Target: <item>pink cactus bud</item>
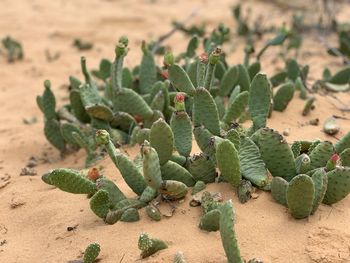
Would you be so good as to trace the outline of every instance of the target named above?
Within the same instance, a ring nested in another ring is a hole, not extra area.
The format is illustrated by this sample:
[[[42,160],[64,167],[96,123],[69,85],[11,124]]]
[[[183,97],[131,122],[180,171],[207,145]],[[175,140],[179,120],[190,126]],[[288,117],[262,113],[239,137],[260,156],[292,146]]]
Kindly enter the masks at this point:
[[[184,102],[185,98],[184,94],[182,93],[177,93],[175,99],[176,102]]]
[[[340,157],[340,156],[336,153],[332,155],[331,160],[334,164],[335,163],[339,161]]]

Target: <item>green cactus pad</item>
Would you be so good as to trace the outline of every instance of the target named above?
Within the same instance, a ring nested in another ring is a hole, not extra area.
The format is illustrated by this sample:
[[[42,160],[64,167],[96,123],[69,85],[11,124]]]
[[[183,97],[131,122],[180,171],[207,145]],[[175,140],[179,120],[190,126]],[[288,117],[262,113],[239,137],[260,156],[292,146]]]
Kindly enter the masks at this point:
[[[253,63],[248,66],[248,72],[251,80],[252,79],[261,71],[261,63],[258,61],[257,61]]]
[[[83,260],[84,263],[91,263],[95,262],[95,261],[99,254],[101,249],[99,244],[97,243],[92,243],[88,245],[88,246],[85,250]]]
[[[274,177],[276,176],[281,177],[289,181],[296,175],[295,163],[294,159],[294,155],[285,139],[277,132],[268,128],[264,128],[259,130],[253,134],[252,139],[255,142],[259,149],[263,160],[267,168]]]
[[[296,173],[299,174],[304,174],[308,172],[309,170],[314,169],[311,166],[311,162],[310,157],[306,154],[301,154],[295,159]]]
[[[350,148],[350,132],[349,132],[344,136],[341,139],[335,143],[335,149],[337,153],[341,153],[343,151],[348,148]]]
[[[140,95],[133,90],[131,89],[127,89],[123,88],[120,92],[117,93],[116,97],[113,102],[114,107],[120,111],[126,112],[132,115],[136,115],[140,116],[145,119],[147,118],[151,118],[153,114],[153,112],[151,108],[150,107]]]
[[[311,142],[311,144],[309,146],[307,152],[309,156],[311,153],[316,147],[320,142],[321,144],[321,140],[317,139],[315,141]]]
[[[150,106],[152,110],[157,110],[162,112],[164,109],[165,103],[165,99],[164,95],[162,91],[159,91],[154,97],[150,104]]]
[[[236,235],[234,229],[234,215],[233,206],[231,200],[229,200],[223,204],[220,210],[221,211],[220,220],[220,234],[222,242],[228,262],[231,263],[243,263],[243,261],[240,255],[240,251],[237,242]]]
[[[287,202],[289,210],[294,218],[299,219],[305,218],[309,216],[312,210],[314,200],[315,196],[315,187],[312,179],[307,175],[301,174],[293,178],[289,183],[286,193]]]
[[[157,190],[156,190],[149,186],[148,185],[140,196],[139,200],[143,202],[147,203],[153,200],[157,195]]]
[[[94,105],[90,105],[85,107],[86,112],[88,113],[90,117],[99,119],[104,120],[108,122],[112,120],[113,118],[113,114],[112,110],[108,107],[102,104],[96,104]]]
[[[296,80],[300,74],[300,71],[299,66],[296,60],[292,59],[289,59],[287,62],[287,66],[286,64],[288,78],[293,81],[297,81]]]
[[[170,180],[164,180],[161,184],[160,189],[159,187],[159,192],[164,195],[168,198],[172,200],[173,200],[184,198],[188,191],[188,187],[183,183],[178,181]]]
[[[42,104],[41,102],[42,107],[45,117],[47,120],[56,119],[56,112],[55,110],[56,106],[56,102],[55,97],[51,89],[51,84],[49,80],[46,80],[44,83],[45,89],[41,100]]]
[[[296,141],[291,145],[291,149],[295,158],[297,158],[300,154],[302,149],[302,145],[300,141]]]
[[[239,85],[241,89],[241,91],[249,91],[250,89],[250,82],[251,82],[249,74],[245,66],[240,64],[236,67],[238,67],[238,80],[236,84],[237,85]]]
[[[193,122],[195,126],[202,125],[207,129],[214,135],[220,135],[220,128],[218,111],[215,102],[213,98],[208,91],[204,88],[198,88],[194,96],[193,113]]]
[[[266,186],[268,182],[268,177],[267,172],[264,161],[262,159],[260,154],[259,149],[252,140],[247,137],[243,137],[241,140],[241,146],[239,149],[239,157],[242,176],[246,179],[250,181],[255,185],[260,188],[262,188]]]
[[[174,64],[169,67],[169,79],[174,87],[179,91],[183,92],[189,95],[193,95],[196,91],[189,77],[185,71],[182,67],[176,64]]]
[[[239,184],[241,179],[240,165],[239,158],[237,151],[234,146],[235,145],[228,140],[226,139],[221,142],[218,145],[216,149],[216,154],[217,164],[219,169],[221,173],[221,176],[233,186],[237,188]]]
[[[71,91],[69,97],[71,108],[71,110],[75,116],[78,120],[84,123],[86,123],[90,121],[90,118],[86,111],[81,99],[80,92],[79,90],[74,89],[72,90]]]
[[[123,199],[114,206],[113,208],[114,209],[109,211],[105,219],[105,222],[109,224],[113,224],[120,220],[123,214],[127,209],[132,208],[136,208],[138,209],[144,207],[146,204],[144,202],[134,199]]]
[[[240,116],[245,110],[248,103],[249,96],[249,92],[247,91],[243,91],[230,103],[229,104],[226,112],[222,119],[222,121],[226,123],[226,124],[230,124],[233,121],[240,117]]]
[[[276,87],[280,85],[285,82],[285,81],[287,77],[287,73],[286,71],[282,71],[280,72],[279,72],[274,75],[270,78],[270,81],[273,87]]]
[[[313,107],[315,101],[315,97],[309,97],[306,101],[302,111],[302,115],[305,116],[307,116],[310,112]]]
[[[185,156],[173,154],[170,160],[171,161],[172,161],[180,165],[181,166],[185,166],[186,162],[187,162],[187,158]]]
[[[111,140],[110,141],[109,135],[106,131],[100,130],[96,133],[96,140],[102,140],[100,143],[104,145],[111,159],[116,166],[120,172],[123,178],[128,185],[137,195],[141,195],[147,185],[141,173],[134,163],[124,154],[117,149],[115,147]],[[105,140],[102,136],[106,136]]]
[[[324,197],[327,190],[328,182],[328,177],[324,169],[322,169],[317,171],[312,175],[312,179],[314,183],[315,189],[315,198],[314,200],[312,209],[311,214],[314,214],[317,209],[322,201]]]
[[[234,144],[236,149],[239,150],[240,148],[240,137],[241,135],[239,131],[237,130],[239,129],[232,129],[228,130],[224,137],[224,138],[229,140]]]
[[[174,140],[175,146],[178,153],[183,156],[189,156],[191,152],[192,148],[192,125],[191,120],[187,113],[185,112],[174,112],[172,117],[170,123],[171,128],[174,135]]]
[[[92,105],[99,104],[101,103],[102,99],[99,94],[96,88],[92,86],[89,84],[83,84],[80,89],[80,95],[82,103],[85,108]]]
[[[227,96],[230,94],[232,89],[233,89],[237,82],[239,77],[239,73],[238,68],[237,66],[233,66],[226,71],[221,81],[220,86],[220,90],[219,94],[222,96]]]
[[[44,133],[48,141],[56,148],[61,152],[64,152],[65,150],[65,142],[63,136],[61,135],[60,128],[60,123],[55,119],[49,119],[45,121],[44,129]]]
[[[150,143],[153,148],[157,151],[159,159],[160,165],[162,165],[166,163],[171,157],[173,152],[174,144],[174,136],[170,126],[162,119],[160,119],[153,123],[153,124],[151,128],[150,135]]]
[[[142,128],[144,129],[140,129],[136,136],[136,139],[137,143],[141,145],[145,140],[149,141],[150,136],[150,132],[151,130],[147,128]]]
[[[69,169],[60,168],[50,171],[50,175],[48,176],[48,180],[54,185],[61,190],[71,193],[78,194],[91,194],[95,193],[96,189],[96,184],[84,177],[80,175],[79,171]]]
[[[193,133],[198,146],[202,152],[203,152],[209,155],[210,154],[212,153],[212,149],[209,146],[211,138],[213,135],[209,130],[202,126],[198,126],[193,129]]]
[[[158,208],[152,205],[149,205],[145,207],[146,214],[153,220],[156,221],[160,221],[161,219],[161,214]]]
[[[73,132],[79,133],[81,137],[83,136],[82,133],[78,127],[78,126],[72,123],[67,123],[67,122],[65,123],[61,123],[60,127],[60,131],[63,138],[68,144],[78,147],[80,147],[80,146],[72,135]]]
[[[274,177],[271,182],[271,194],[275,201],[287,207],[287,200],[286,193],[288,186],[288,182],[284,179],[280,177]]]
[[[326,193],[322,202],[328,205],[331,205],[341,200],[347,196],[350,192],[350,167],[338,167],[333,170],[327,173],[328,180],[328,184]]]
[[[199,192],[200,192],[206,188],[206,184],[202,181],[197,181],[193,187],[192,191],[192,195],[194,195],[198,193]]]
[[[135,222],[140,220],[140,217],[137,209],[133,208],[128,208],[130,209],[125,210],[120,219],[120,221],[125,222]]]
[[[350,168],[350,148],[343,150],[340,155],[341,162],[343,166],[349,166]]]
[[[191,174],[185,168],[174,162],[170,161],[167,162],[167,163],[161,166],[161,172],[163,181],[164,180],[173,180],[181,182],[190,187],[194,186],[195,182],[195,181]]]
[[[248,104],[249,106],[249,112],[251,116],[253,123],[253,129],[258,131],[258,129],[266,126],[267,117],[268,117],[270,109],[271,97],[271,88],[266,75],[262,74],[257,74],[252,81],[250,88],[250,95]]]
[[[109,211],[110,205],[109,195],[107,191],[102,189],[101,190],[97,190],[99,191],[95,193],[90,200],[90,207],[93,212],[99,217],[105,219]]]
[[[150,239],[148,235],[149,234],[143,233],[139,236],[138,246],[141,251],[141,258],[145,258],[150,256],[154,254],[160,250],[168,248],[164,241],[157,239]]]
[[[216,173],[215,165],[213,163],[209,158],[209,157],[202,153],[202,154],[193,155],[189,160],[187,167],[188,171],[192,174],[193,178],[197,181],[202,181],[206,183],[211,183],[215,181]]]
[[[330,159],[334,152],[334,148],[331,142],[327,141],[325,141],[320,143],[312,150],[313,151],[309,154],[311,162],[310,168],[313,169],[326,166],[328,160]]]
[[[157,75],[157,71],[154,59],[152,52],[150,52],[147,48],[143,50],[143,55],[140,66],[139,77],[139,87],[141,94],[146,94],[150,92],[152,86],[156,81]]]
[[[161,172],[160,167],[158,155],[155,149],[151,147],[147,141],[145,141],[141,148],[141,152],[143,157],[143,173],[144,177],[146,180],[147,184],[156,190],[161,186],[162,182]]]
[[[111,204],[111,206],[115,206],[117,203],[126,198],[124,194],[122,192],[113,181],[110,180],[105,177],[101,177],[103,178],[99,178],[96,182],[97,188],[98,190],[102,189],[107,191],[109,195],[109,199]]]
[[[199,225],[199,228],[206,231],[218,231],[220,227],[220,211],[217,209],[213,209],[215,210],[212,210],[207,213],[206,213],[201,217]]]
[[[329,82],[333,84],[344,84],[349,83],[350,77],[350,68],[349,66],[339,71],[330,78]]]
[[[294,87],[293,83],[286,83],[280,87],[276,93],[273,98],[273,106],[274,110],[279,111],[281,112],[285,110],[287,106],[292,99],[294,94]]]

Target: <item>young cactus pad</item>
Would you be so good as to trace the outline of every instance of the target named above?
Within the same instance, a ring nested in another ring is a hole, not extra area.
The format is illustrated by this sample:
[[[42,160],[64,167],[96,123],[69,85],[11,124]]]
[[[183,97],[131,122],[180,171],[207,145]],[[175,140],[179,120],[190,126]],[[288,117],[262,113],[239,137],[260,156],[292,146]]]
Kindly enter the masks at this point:
[[[95,261],[99,254],[101,249],[99,244],[97,243],[91,243],[85,250],[83,260],[84,263],[91,263],[95,262]]]
[[[148,234],[144,233],[142,233],[139,237],[138,246],[141,251],[141,258],[145,258],[150,256],[152,255],[160,250],[168,248],[168,247],[165,242],[159,239],[153,239],[149,238]]]

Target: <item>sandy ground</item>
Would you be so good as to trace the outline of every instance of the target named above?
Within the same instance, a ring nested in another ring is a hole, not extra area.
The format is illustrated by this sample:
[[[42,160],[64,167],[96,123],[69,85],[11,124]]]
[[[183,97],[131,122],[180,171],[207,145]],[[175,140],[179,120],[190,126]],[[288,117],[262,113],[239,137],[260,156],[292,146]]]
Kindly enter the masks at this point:
[[[141,262],[171,262],[176,251],[183,251],[188,262],[222,263],[226,261],[219,234],[202,232],[198,227],[201,208],[189,208],[189,195],[179,207],[172,218],[165,218],[160,222],[151,222],[141,209],[141,221],[134,223],[118,223],[112,226],[106,225],[91,212],[86,197],[64,193],[44,184],[39,176],[50,168],[64,167],[79,168],[83,166],[85,154],[81,151],[62,160],[58,152],[48,144],[43,134],[43,120],[35,102],[35,96],[42,93],[44,79],[51,80],[60,105],[66,101],[67,92],[62,85],[67,83],[69,74],[81,77],[79,59],[81,55],[86,55],[89,68],[96,68],[102,57],[113,58],[114,43],[121,34],[128,34],[130,41],[131,49],[126,59],[126,65],[135,65],[140,59],[140,41],[158,36],[170,30],[170,22],[174,19],[182,19],[199,7],[199,14],[192,22],[204,21],[211,27],[222,21],[233,27],[230,8],[234,1],[187,1],[183,0],[149,1],[124,0],[120,1],[82,0],[69,1],[65,0],[52,1],[38,0],[29,1],[0,0],[0,38],[9,34],[24,43],[25,61],[9,64],[0,56],[0,254],[0,262],[65,262],[76,259],[90,242],[98,241],[102,248],[100,256],[101,262],[140,262],[137,242],[139,234],[144,231],[169,243],[169,248]],[[225,199],[233,199],[236,212],[236,229],[241,252],[246,260],[257,256],[266,262],[287,263],[297,262],[340,263],[350,262],[350,197],[330,207],[322,205],[313,217],[303,220],[294,220],[284,208],[273,201],[269,193],[258,192],[259,197],[243,205],[239,203],[233,190],[226,184],[209,185],[208,190],[222,193]],[[268,124],[279,131],[289,128],[291,133],[287,140],[320,138],[333,141],[337,139],[324,135],[321,126],[303,125],[311,119],[319,118],[321,123],[332,114],[343,115],[334,105],[341,106],[338,101],[330,97],[317,96],[316,109],[307,117],[301,116],[303,102],[297,96],[283,114],[274,112]],[[325,65],[335,70],[341,67],[339,59],[328,56],[324,49],[314,36],[310,36],[303,49],[301,61],[311,65],[310,82],[320,77]],[[288,20],[288,11],[282,12],[266,3],[247,1],[253,8],[253,12],[268,16],[267,25],[275,21]],[[105,166],[105,174],[114,180],[129,197],[133,196],[116,169],[106,158],[98,164]],[[48,161],[35,167],[38,176],[20,176],[21,169],[25,166],[31,156]],[[233,63],[240,63],[242,59],[242,43],[236,39],[224,49],[237,51],[230,53],[229,60]],[[90,52],[80,52],[72,47],[74,37],[81,37],[94,42],[95,46]],[[263,62],[265,72],[272,73],[278,65],[270,59],[276,55],[277,49],[270,49],[265,56]],[[187,45],[182,34],[177,33],[166,43],[172,45],[176,53]],[[52,63],[46,61],[45,50],[60,53],[60,58]],[[350,120],[340,120],[341,130],[339,137],[350,130]],[[345,104],[350,105],[350,93],[336,95]],[[22,118],[38,117],[38,122],[32,125],[25,125]],[[125,149],[133,157],[139,149]],[[349,15],[349,8],[342,10],[341,16]],[[76,230],[68,232],[67,227],[76,225]],[[170,209],[165,205],[163,209]]]

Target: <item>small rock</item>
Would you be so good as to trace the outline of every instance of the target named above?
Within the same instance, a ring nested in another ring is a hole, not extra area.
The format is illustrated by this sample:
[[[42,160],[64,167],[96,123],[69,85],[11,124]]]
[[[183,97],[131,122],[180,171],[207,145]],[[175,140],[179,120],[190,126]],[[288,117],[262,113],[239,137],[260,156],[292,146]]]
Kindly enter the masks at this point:
[[[25,168],[22,168],[20,175],[21,176],[30,176],[37,175],[37,173],[35,169],[33,168],[27,167],[23,167]]]
[[[291,129],[287,128],[283,130],[283,135],[285,136],[289,136],[290,134],[290,130]]]

